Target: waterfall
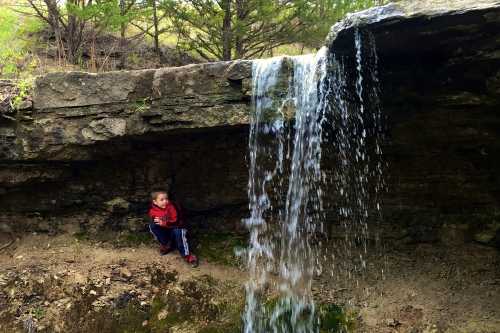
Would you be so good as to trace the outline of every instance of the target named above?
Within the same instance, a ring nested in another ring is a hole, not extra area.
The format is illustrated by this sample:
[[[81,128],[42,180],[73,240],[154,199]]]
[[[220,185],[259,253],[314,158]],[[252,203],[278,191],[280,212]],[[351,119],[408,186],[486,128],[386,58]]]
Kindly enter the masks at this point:
[[[265,59],[253,61],[252,101],[253,105],[249,138],[249,180],[248,189],[250,216],[245,222],[250,232],[250,243],[246,256],[250,278],[246,285],[246,305],[243,319],[246,333],[275,332],[318,332],[318,318],[312,292],[313,276],[322,272],[321,245],[326,236],[324,225],[326,213],[322,198],[328,178],[321,166],[325,144],[332,144],[337,165],[332,171],[333,189],[338,199],[338,219],[345,226],[346,242],[345,252],[351,254],[354,243],[362,242],[363,248],[357,259],[363,269],[366,265],[364,255],[367,251],[368,223],[372,201],[369,192],[369,182],[382,168],[377,163],[374,173],[367,147],[368,136],[376,137],[376,152],[380,152],[379,132],[380,114],[378,104],[378,88],[364,89],[366,84],[376,84],[376,69],[365,70],[362,33],[355,31],[355,60],[356,78],[352,81],[344,69],[344,62],[324,47],[315,55]],[[371,119],[370,131],[365,123],[367,109],[377,110]],[[374,42],[370,39],[371,48],[367,52],[369,58],[376,57]]]
[[[261,332],[265,322],[265,310],[261,301],[259,293],[265,288],[274,260],[272,237],[266,215],[272,208],[268,192],[268,186],[276,175],[283,172],[284,146],[284,115],[282,111],[283,107],[281,101],[271,94],[277,84],[283,61],[283,58],[271,58],[253,62],[252,84],[254,112],[252,114],[249,138],[249,150],[250,154],[248,191],[250,211],[250,218],[245,222],[250,231],[250,245],[247,255],[247,264],[249,268],[250,279],[246,286],[246,310],[244,315],[245,333]]]

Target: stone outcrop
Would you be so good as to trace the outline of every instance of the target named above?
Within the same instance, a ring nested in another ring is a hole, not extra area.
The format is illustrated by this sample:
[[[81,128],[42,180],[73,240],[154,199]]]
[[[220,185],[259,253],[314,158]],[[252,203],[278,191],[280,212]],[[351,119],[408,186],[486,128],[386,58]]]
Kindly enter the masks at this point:
[[[335,55],[354,71],[356,64],[354,44],[354,35],[357,31],[366,42],[375,41],[379,60],[378,71],[382,89],[382,103],[386,126],[387,139],[383,149],[389,166],[385,174],[390,192],[384,197],[386,219],[399,222],[393,225],[401,237],[411,236],[416,240],[426,241],[471,239],[478,229],[485,230],[491,240],[499,226],[498,206],[500,190],[498,172],[500,145],[500,117],[500,45],[497,40],[500,29],[500,2],[492,0],[462,1],[414,1],[400,2],[350,15],[332,28],[326,44]]]
[[[247,143],[251,93],[251,61],[233,61],[150,70],[96,74],[82,73],[54,73],[37,79],[31,104],[26,102],[19,110],[0,113],[0,219],[10,222],[28,214],[36,214],[20,223],[35,227],[46,216],[83,214],[82,223],[105,211],[99,220],[104,225],[127,224],[128,216],[145,211],[149,189],[157,187],[172,187],[188,211],[215,227],[232,220],[235,227],[247,213]],[[500,2],[492,0],[456,0],[452,1],[407,1],[376,8],[351,15],[333,27],[326,44],[334,55],[345,63],[347,72],[356,72],[354,36],[357,30],[365,44],[376,43],[387,139],[383,149],[389,166],[386,172],[389,192],[384,199],[385,214],[395,237],[423,241],[470,238],[469,233],[498,232],[500,180],[497,174],[500,154],[500,45],[497,40],[500,29]],[[110,212],[106,203],[116,199],[127,211]]]
[[[7,147],[3,147],[0,158],[10,160],[87,160],[93,158],[91,145],[123,137],[130,137],[182,129],[205,128],[221,126],[232,126],[248,123],[248,104],[247,82],[251,74],[251,63],[246,61],[235,61],[150,70],[96,74],[76,72],[49,74],[36,80],[33,96],[33,108],[18,110],[15,122],[11,124],[9,133],[10,143]]]

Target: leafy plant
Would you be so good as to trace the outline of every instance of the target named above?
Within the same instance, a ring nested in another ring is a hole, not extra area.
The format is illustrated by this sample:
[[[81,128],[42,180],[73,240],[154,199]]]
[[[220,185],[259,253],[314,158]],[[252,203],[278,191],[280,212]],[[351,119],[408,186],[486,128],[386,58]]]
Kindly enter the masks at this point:
[[[24,101],[30,94],[32,90],[33,86],[33,78],[26,78],[28,79],[23,79],[18,81],[17,86],[17,94],[11,100],[11,107],[18,110]]]
[[[346,333],[353,332],[355,328],[355,317],[352,313],[346,312],[343,308],[336,304],[329,303],[320,305],[318,312],[320,319],[320,332],[325,333],[329,332],[334,333]]]
[[[45,309],[43,307],[39,306],[38,306],[32,310],[32,316],[38,320],[41,320],[45,315]]]

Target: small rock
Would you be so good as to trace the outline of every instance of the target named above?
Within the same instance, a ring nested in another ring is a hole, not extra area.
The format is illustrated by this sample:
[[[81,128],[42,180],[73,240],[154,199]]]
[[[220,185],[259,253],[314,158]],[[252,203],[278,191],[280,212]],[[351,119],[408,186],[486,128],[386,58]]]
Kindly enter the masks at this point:
[[[132,274],[128,268],[124,267],[120,269],[120,276],[125,277],[123,278],[130,279],[132,276]]]
[[[105,203],[106,209],[111,213],[124,213],[128,211],[130,207],[130,203],[124,199],[119,197],[117,197]]]
[[[157,316],[158,320],[160,321],[165,319],[168,315],[168,310],[165,308],[159,312]]]
[[[387,326],[395,328],[401,325],[401,324],[398,320],[393,318],[394,319],[388,319],[386,320],[386,324]]]
[[[481,244],[488,245],[492,243],[495,238],[496,234],[496,230],[493,228],[489,228],[480,232],[476,233],[473,237],[474,241],[475,241]]]

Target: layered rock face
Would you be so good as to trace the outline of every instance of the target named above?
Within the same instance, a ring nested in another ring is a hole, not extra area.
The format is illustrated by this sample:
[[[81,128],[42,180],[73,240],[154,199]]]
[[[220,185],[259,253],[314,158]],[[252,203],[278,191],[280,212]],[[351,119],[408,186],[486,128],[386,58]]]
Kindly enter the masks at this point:
[[[387,139],[383,148],[389,167],[385,173],[389,191],[384,199],[385,215],[394,217],[396,229],[402,225],[400,237],[409,232],[417,240],[431,240],[445,239],[451,241],[474,237],[479,241],[492,241],[499,224],[498,208],[500,184],[498,172],[500,144],[500,117],[500,44],[497,39],[500,28],[500,3],[496,1],[414,1],[398,5],[392,4],[353,15],[332,28],[327,44],[337,56],[345,56],[352,69],[355,65],[353,35],[356,30],[374,37],[379,58],[379,77],[382,87],[382,105],[387,128]]]
[[[147,206],[148,192],[153,188],[171,187],[190,214],[209,218],[211,226],[235,228],[247,213],[247,145],[249,113],[251,109],[251,61],[235,61],[131,72],[114,72],[101,74],[73,73],[50,74],[37,80],[31,104],[26,103],[16,112],[2,112],[0,120],[0,214],[3,221],[20,228],[37,229],[49,218],[51,224],[75,217],[83,226],[98,215],[102,225],[141,224],[140,216]],[[358,30],[366,43],[376,42],[382,107],[386,125],[386,140],[383,148],[388,166],[384,172],[389,190],[383,199],[388,235],[418,241],[461,241],[477,233],[477,239],[493,245],[499,222],[500,179],[498,172],[500,145],[500,44],[497,39],[500,28],[500,3],[491,0],[475,1],[457,0],[392,4],[352,15],[333,27],[326,43],[333,55],[344,60],[348,73],[356,70],[354,35]],[[127,203],[122,210],[106,203],[117,198]]]
[[[41,221],[50,218],[49,224],[58,224],[62,215],[76,218],[81,223],[97,219],[100,224],[117,224],[109,221],[109,211],[113,212],[106,203],[118,198],[127,202],[127,218],[135,215],[131,224],[144,224],[140,217],[147,209],[150,191],[154,189],[172,189],[188,210],[210,215],[207,211],[216,211],[222,208],[237,209],[246,202],[246,179],[245,150],[246,131],[241,127],[248,123],[250,99],[247,80],[251,77],[251,62],[237,61],[132,72],[114,72],[96,75],[87,73],[55,73],[37,79],[32,103],[17,111],[5,110],[0,128],[2,136],[0,183],[2,187],[0,202],[3,220],[18,229],[54,229]],[[118,214],[123,221],[125,214]]]

